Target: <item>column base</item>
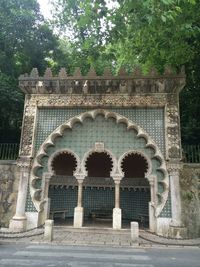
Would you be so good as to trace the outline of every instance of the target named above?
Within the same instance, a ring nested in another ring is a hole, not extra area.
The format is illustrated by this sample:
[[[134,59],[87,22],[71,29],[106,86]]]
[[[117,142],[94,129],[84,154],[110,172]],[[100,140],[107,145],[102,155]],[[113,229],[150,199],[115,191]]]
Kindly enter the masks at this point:
[[[24,231],[26,230],[27,222],[27,218],[25,217],[15,217],[15,216],[10,220],[9,229],[12,231]]]
[[[83,207],[76,207],[74,210],[74,226],[75,228],[79,228],[83,226],[83,219],[84,211]]]
[[[121,209],[119,208],[114,208],[113,211],[113,229],[120,230],[121,228],[122,220]]]

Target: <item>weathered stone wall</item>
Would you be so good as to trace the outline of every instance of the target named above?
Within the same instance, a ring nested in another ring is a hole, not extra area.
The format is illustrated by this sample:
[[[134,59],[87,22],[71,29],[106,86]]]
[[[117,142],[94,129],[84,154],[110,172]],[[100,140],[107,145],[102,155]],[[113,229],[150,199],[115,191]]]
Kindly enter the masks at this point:
[[[17,166],[15,161],[1,160],[0,163],[0,227],[8,227],[9,223],[9,221],[13,216],[15,212],[17,196],[19,179],[19,175]]]
[[[182,208],[182,216],[183,222],[187,228],[188,230],[188,237],[194,238],[196,237],[200,237],[200,164],[184,164],[181,174],[180,184],[181,188]]]

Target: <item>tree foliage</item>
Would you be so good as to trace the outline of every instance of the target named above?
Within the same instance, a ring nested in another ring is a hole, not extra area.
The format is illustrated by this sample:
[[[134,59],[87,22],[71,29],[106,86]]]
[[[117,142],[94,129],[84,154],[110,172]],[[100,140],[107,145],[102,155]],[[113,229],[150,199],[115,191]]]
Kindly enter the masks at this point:
[[[87,67],[92,65],[101,72],[104,66],[111,66],[117,71],[122,65],[129,69],[140,64],[144,72],[154,66],[159,72],[163,72],[165,65],[170,66],[176,70],[185,65],[186,69],[187,81],[186,87],[181,94],[181,112],[182,134],[183,141],[189,143],[199,143],[200,139],[200,118],[199,114],[200,90],[200,15],[200,2],[193,0],[133,0],[119,0],[107,1],[95,0],[91,1],[87,0],[57,0],[53,2],[55,7],[54,22],[67,35],[71,42],[73,49],[75,55],[79,55],[77,60],[75,56],[75,63],[85,62],[80,66]]]
[[[20,133],[20,126],[22,118],[23,106],[23,96],[18,87],[18,76],[22,73],[29,72],[33,67],[37,67],[40,71],[44,71],[48,63],[47,57],[54,57],[54,53],[56,53],[57,39],[53,34],[51,29],[44,20],[40,13],[39,6],[36,0],[1,0],[0,5],[0,87],[0,122],[0,141],[18,141]]]
[[[189,143],[199,143],[200,137],[200,122],[199,118],[200,88],[200,2],[196,0],[119,0],[52,0],[54,7],[54,18],[53,23],[56,28],[56,32],[60,30],[60,38],[53,33],[50,24],[46,22],[41,14],[37,0],[0,0],[0,91],[1,95],[0,110],[0,137],[10,129],[14,132],[19,132],[19,127],[22,116],[23,97],[17,87],[17,79],[20,74],[28,72],[34,67],[38,68],[41,74],[47,66],[51,66],[56,73],[60,67],[66,67],[69,73],[76,67],[81,67],[84,74],[92,65],[100,75],[105,67],[111,67],[114,71],[118,71],[122,65],[128,70],[140,64],[144,72],[154,66],[161,73],[167,64],[178,70],[183,65],[185,65],[187,77],[187,84],[181,95],[181,116],[183,141]],[[19,140],[19,134],[9,140]]]

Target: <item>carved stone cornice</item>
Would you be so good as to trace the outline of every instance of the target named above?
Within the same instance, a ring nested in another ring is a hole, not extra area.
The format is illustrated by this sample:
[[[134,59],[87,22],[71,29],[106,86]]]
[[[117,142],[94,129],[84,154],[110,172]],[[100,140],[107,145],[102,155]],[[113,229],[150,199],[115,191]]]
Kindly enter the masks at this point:
[[[43,77],[39,76],[37,69],[33,69],[30,75],[21,75],[19,78],[19,85],[22,91],[26,94],[85,94],[117,94],[123,93],[127,94],[138,93],[136,94],[145,93],[171,93],[178,92],[178,94],[185,84],[185,74],[182,72],[178,74],[174,74],[170,69],[166,69],[163,75],[158,74],[155,70],[151,70],[148,74],[144,75],[139,69],[135,70],[132,74],[128,74],[124,69],[120,71],[117,76],[113,76],[109,70],[106,70],[102,76],[97,76],[94,69],[91,69],[86,76],[82,76],[80,69],[76,70],[73,76],[67,75],[66,70],[62,68],[58,75],[53,77],[51,69],[47,69]]]
[[[39,108],[46,107],[52,108],[59,107],[75,107],[79,106],[86,107],[100,107],[98,106],[105,107],[144,107],[148,106],[151,107],[164,107],[168,101],[168,95],[163,93],[157,94],[146,94],[144,93],[139,95],[137,94],[130,95],[120,94],[87,94],[89,95],[74,94],[69,95],[55,94],[48,95],[42,94],[32,94],[28,100],[28,104],[34,107],[35,105]],[[30,115],[28,111],[26,112]]]

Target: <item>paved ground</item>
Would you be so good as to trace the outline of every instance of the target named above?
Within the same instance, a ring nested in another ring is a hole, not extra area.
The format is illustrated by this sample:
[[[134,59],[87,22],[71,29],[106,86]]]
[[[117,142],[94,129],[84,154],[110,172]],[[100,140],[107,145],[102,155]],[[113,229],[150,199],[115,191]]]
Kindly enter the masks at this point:
[[[131,239],[130,230],[126,229],[118,231],[107,228],[105,229],[88,228],[76,229],[72,227],[67,227],[63,226],[56,227],[55,225],[54,230],[54,237],[53,244],[78,245],[112,246],[113,247],[132,247]],[[141,246],[147,247],[154,246],[167,246],[171,245],[176,246],[200,246],[200,238],[196,239],[188,239],[184,240],[170,239],[159,237],[153,234],[146,231],[141,230],[139,242]],[[43,235],[44,229],[37,229],[23,233],[17,233],[13,234],[9,233],[0,233],[0,242],[31,242],[44,243]]]
[[[39,244],[4,244],[0,244],[0,267],[16,266],[20,267],[24,266],[60,267],[200,267],[200,248],[158,248],[116,248],[104,246],[98,247],[92,246],[82,247],[84,246],[79,246]]]

